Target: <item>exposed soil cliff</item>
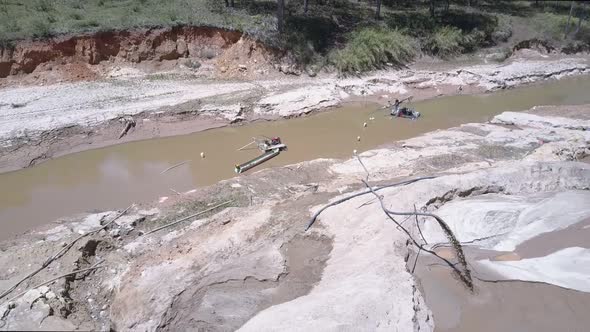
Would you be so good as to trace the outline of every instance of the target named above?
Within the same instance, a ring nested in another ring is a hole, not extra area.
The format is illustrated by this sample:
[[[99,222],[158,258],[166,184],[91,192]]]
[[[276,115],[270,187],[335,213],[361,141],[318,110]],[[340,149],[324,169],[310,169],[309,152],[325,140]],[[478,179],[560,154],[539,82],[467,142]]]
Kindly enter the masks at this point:
[[[138,63],[149,61],[175,60],[181,58],[190,58],[206,60],[220,58],[220,71],[240,70],[239,65],[251,67],[254,63],[262,66],[269,63],[274,56],[281,53],[276,50],[272,50],[244,36],[241,32],[213,28],[188,26],[182,27],[129,31],[100,32],[93,34],[74,36],[64,36],[46,40],[35,41],[27,40],[0,49],[0,78],[16,75],[56,70],[66,66],[68,70],[63,72],[64,78],[77,79],[94,78],[96,69],[87,65],[97,65],[105,61],[114,62]],[[241,63],[243,55],[256,60],[251,63]],[[235,60],[232,64],[223,59],[226,52]],[[200,66],[200,62],[196,61],[191,66]],[[240,47],[235,47],[241,40]]]

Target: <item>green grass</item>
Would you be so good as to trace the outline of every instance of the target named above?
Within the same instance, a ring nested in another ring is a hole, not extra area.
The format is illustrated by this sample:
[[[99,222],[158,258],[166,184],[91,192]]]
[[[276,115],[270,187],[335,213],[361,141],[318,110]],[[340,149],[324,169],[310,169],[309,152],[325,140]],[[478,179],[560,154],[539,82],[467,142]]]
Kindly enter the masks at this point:
[[[234,11],[225,10],[221,0],[165,0],[10,0],[0,0],[0,40],[8,41],[29,38],[39,38],[51,35],[70,34],[109,30],[116,30],[147,27],[163,27],[187,24],[203,26],[211,26],[224,28],[257,31],[261,27],[273,26],[272,15],[250,15],[246,12],[238,10]]]
[[[439,56],[443,58],[448,58],[460,54],[463,49],[462,45],[463,36],[462,32],[458,28],[446,26],[439,29],[425,42],[424,49],[431,54]]]
[[[536,37],[541,38],[549,39],[558,45],[566,42],[564,39],[565,35],[565,30],[568,19],[568,14],[558,14],[545,12],[534,15],[531,19],[532,24],[536,32]],[[571,17],[568,36],[568,40],[579,41],[590,43],[590,28],[586,19],[582,24],[578,33],[575,33],[577,28],[578,21],[578,17]]]
[[[362,72],[383,67],[388,63],[397,66],[401,66],[412,60],[416,54],[416,43],[414,39],[399,32],[401,31],[382,28],[365,28],[351,34],[350,40],[342,50],[335,51],[330,60],[341,73],[353,73]]]

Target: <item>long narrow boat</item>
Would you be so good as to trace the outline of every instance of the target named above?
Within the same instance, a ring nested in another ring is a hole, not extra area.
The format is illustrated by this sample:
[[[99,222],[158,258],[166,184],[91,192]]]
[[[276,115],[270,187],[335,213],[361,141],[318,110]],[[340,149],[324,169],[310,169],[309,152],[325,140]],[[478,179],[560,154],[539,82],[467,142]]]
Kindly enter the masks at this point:
[[[271,159],[280,154],[280,150],[278,149],[274,149],[276,150],[271,150],[267,151],[263,154],[253,159],[242,164],[238,165],[235,166],[235,172],[239,174],[250,169],[263,163]]]
[[[241,164],[235,166],[235,172],[239,174],[250,169],[259,165],[275,157],[280,154],[280,152],[287,149],[287,146],[281,142],[280,138],[276,137],[268,140],[264,140],[258,143],[258,148],[265,153],[253,159]]]

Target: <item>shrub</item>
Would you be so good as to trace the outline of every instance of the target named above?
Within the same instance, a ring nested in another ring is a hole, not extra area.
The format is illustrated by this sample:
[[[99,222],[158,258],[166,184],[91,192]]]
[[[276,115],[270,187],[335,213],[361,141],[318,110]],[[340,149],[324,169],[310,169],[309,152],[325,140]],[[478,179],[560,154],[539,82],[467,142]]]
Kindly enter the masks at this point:
[[[96,28],[100,27],[100,23],[97,20],[93,19],[87,19],[89,20],[85,20],[77,22],[74,26],[81,28],[84,30],[86,30],[89,28]]]
[[[440,28],[430,37],[426,41],[424,47],[426,52],[444,58],[448,58],[460,54],[463,50],[463,36],[460,29],[448,26]]]
[[[335,52],[331,57],[331,61],[340,73],[362,72],[383,67],[385,64],[390,63],[397,66],[401,66],[413,59],[416,53],[416,44],[414,40],[397,30],[384,29],[380,28],[364,28],[359,31],[352,33],[346,46],[341,50]]]
[[[81,18],[83,18],[81,14],[77,12],[74,12],[70,14],[70,17],[75,20],[78,21],[83,19]]]
[[[42,19],[36,19],[32,21],[32,33],[33,37],[38,38],[46,38],[51,36],[51,31],[49,23],[46,20]]]
[[[546,38],[548,37],[554,40],[560,40],[564,38],[565,27],[567,23],[567,16],[549,13],[538,13],[533,18],[533,26],[535,30],[540,38]]]
[[[471,32],[465,35],[461,38],[460,43],[461,51],[466,52],[472,52],[476,50],[480,47],[485,44],[485,37],[486,37],[484,32],[474,28]]]
[[[493,43],[506,42],[512,35],[512,23],[509,17],[502,15],[498,15],[498,24],[496,28],[492,33],[491,36]]]
[[[37,0],[34,5],[37,11],[46,13],[52,10],[53,10],[53,5],[51,1],[49,0]]]

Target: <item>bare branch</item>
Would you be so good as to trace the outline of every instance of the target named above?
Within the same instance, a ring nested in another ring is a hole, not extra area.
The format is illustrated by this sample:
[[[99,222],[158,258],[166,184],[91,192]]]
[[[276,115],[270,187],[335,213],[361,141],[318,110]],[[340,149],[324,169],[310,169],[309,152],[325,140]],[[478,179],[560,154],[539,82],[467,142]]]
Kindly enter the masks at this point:
[[[81,269],[72,271],[68,273],[58,276],[46,281],[27,289],[24,291],[16,295],[5,302],[6,303],[12,302],[13,301],[22,296],[32,289],[36,289],[43,286],[47,285],[55,281],[68,276],[93,270],[100,268],[98,265],[99,265],[105,260],[100,260],[89,268]]]
[[[156,232],[165,228],[170,227],[177,224],[187,220],[198,216],[215,209],[233,202],[233,200],[231,200],[216,205],[208,209],[180,219],[173,222],[154,229],[147,232],[145,235],[148,235]]]
[[[315,222],[321,213],[330,207],[340,204],[354,198],[368,194],[372,192],[371,190],[365,190],[361,192],[348,196],[326,205],[314,214],[306,226],[305,231],[309,230]],[[436,176],[425,176],[423,177],[419,177],[414,179],[408,180],[386,185],[376,187],[371,189],[377,191],[393,187],[403,186],[420,181],[432,179],[436,178]]]
[[[37,274],[48,266],[54,261],[58,259],[64,255],[77,241],[84,237],[97,233],[102,230],[106,228],[127,212],[134,204],[132,204],[114,218],[109,222],[99,228],[84,234],[78,237],[56,253],[50,257],[43,263],[41,267],[25,276],[8,289],[1,294],[0,295],[0,300],[6,296],[16,289],[20,284],[36,275]]]
[[[431,254],[445,262],[450,267],[454,270],[465,285],[471,290],[473,290],[473,284],[469,270],[461,247],[448,226],[441,218],[433,214],[417,212],[397,212],[389,210],[385,207],[383,200],[368,183],[363,181],[365,185],[380,201],[382,209],[389,219],[393,221],[407,235],[417,248]],[[425,248],[414,239],[410,232],[396,221],[391,215],[418,215],[432,217],[437,221],[453,245],[456,251],[456,254],[463,269],[463,272],[447,259],[439,255],[433,251]]]

